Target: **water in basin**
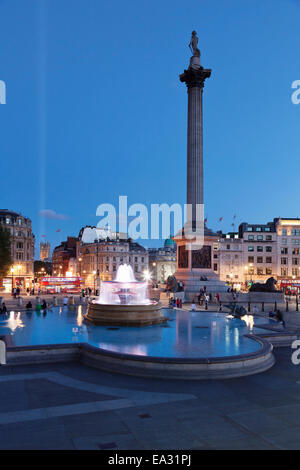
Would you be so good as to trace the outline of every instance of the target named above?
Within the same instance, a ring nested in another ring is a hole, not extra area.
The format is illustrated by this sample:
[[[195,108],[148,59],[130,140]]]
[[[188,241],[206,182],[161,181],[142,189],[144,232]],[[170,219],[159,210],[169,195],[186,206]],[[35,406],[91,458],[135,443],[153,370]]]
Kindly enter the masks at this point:
[[[168,323],[144,327],[118,327],[98,326],[85,324],[83,315],[85,312],[82,306],[74,307],[54,307],[46,312],[10,312],[6,314],[0,314],[0,336],[5,335],[8,346],[18,346],[69,343],[86,342],[97,347],[112,351],[143,356],[187,358],[229,356],[250,353],[260,349],[260,343],[243,336],[248,333],[261,333],[265,331],[255,325],[270,324],[274,322],[270,319],[246,315],[242,320],[233,318],[223,314],[204,312],[191,312],[180,310],[165,309],[163,313],[169,317]]]

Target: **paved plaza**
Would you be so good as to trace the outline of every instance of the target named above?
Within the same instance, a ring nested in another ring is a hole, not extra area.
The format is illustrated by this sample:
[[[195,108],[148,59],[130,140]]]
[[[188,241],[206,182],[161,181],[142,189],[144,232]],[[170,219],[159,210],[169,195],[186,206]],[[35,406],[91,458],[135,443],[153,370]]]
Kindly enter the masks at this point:
[[[26,366],[5,366],[0,368],[0,449],[109,449],[113,450],[140,449],[300,449],[300,366],[291,365],[291,348],[275,348],[276,365],[265,373],[238,379],[211,381],[169,381],[139,378],[107,373],[75,363],[68,363]]]

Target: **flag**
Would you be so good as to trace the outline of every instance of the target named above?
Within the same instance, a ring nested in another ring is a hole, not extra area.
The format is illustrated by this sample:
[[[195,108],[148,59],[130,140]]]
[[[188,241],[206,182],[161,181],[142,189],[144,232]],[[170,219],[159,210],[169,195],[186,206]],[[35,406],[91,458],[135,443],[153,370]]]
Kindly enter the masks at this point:
[[[223,219],[223,217],[220,217],[219,219],[220,223]]]
[[[62,229],[57,229],[56,232],[60,232],[61,230]]]

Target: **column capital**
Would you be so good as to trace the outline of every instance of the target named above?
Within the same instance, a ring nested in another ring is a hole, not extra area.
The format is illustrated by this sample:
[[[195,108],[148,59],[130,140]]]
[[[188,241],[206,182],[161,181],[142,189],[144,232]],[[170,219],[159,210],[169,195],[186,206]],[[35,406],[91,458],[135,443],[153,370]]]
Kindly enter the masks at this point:
[[[179,76],[181,82],[185,82],[188,89],[196,87],[199,88],[203,88],[205,80],[210,77],[211,73],[211,69],[205,69],[202,67],[197,68],[189,67],[189,69],[183,71],[185,72]]]

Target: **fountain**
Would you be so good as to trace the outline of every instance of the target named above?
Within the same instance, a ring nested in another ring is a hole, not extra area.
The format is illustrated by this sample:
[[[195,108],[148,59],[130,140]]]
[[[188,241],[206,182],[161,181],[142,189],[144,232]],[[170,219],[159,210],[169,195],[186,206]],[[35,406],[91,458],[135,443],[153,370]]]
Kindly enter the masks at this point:
[[[135,279],[131,265],[124,264],[119,266],[114,281],[103,281],[101,285],[100,294],[98,298],[89,302],[87,312],[85,316],[86,321],[97,325],[116,325],[139,326],[150,325],[165,322],[166,318],[162,311],[160,302],[152,301],[147,298],[147,294],[148,282],[140,282]]]

